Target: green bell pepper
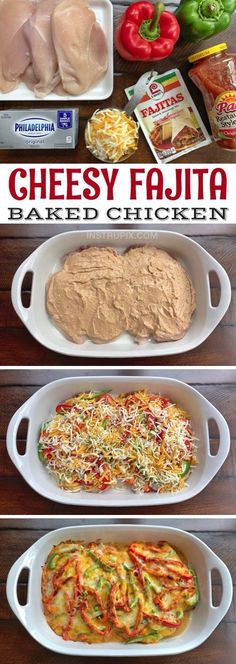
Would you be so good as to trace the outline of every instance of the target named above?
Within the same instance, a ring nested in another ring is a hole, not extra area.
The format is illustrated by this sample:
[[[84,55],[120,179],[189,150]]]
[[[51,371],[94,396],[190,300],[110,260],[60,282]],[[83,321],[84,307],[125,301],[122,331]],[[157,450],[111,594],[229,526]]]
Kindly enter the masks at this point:
[[[190,469],[190,462],[188,461],[184,461],[182,465],[182,473],[181,471],[180,476],[181,478],[185,476],[189,473]]]
[[[194,42],[208,38],[218,33],[227,29],[231,21],[232,15],[236,8],[236,0],[181,0],[180,4],[176,12],[176,16],[180,26],[182,38],[187,42]]]
[[[190,569],[189,571],[191,572],[193,577],[195,588],[195,594],[192,598],[187,601],[188,605],[192,607],[193,608],[200,600],[200,592],[198,580],[197,575],[194,569]]]
[[[46,463],[47,462],[47,458],[44,456],[43,451],[43,446],[40,442],[37,449],[38,455],[39,460],[43,463]]]
[[[124,643],[128,644],[137,643],[141,643],[146,640],[146,639],[154,636],[158,638],[159,636],[159,632],[157,631],[151,630],[150,632],[145,635],[140,635],[129,639]]]
[[[47,565],[49,569],[55,569],[58,560],[61,556],[61,554],[57,553],[53,554],[52,555],[49,559]]]

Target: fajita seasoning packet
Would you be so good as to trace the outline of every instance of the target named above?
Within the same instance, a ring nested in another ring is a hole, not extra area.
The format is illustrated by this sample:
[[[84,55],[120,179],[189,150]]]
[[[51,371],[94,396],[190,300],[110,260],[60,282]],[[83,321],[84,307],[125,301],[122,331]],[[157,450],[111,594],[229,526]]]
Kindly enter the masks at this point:
[[[210,143],[211,139],[203,123],[181,75],[178,69],[173,69],[151,80],[147,91],[138,104],[135,110],[135,114],[143,131],[149,145],[157,161],[161,160],[165,163],[194,150]],[[129,100],[133,94],[133,88],[131,87],[124,90]]]

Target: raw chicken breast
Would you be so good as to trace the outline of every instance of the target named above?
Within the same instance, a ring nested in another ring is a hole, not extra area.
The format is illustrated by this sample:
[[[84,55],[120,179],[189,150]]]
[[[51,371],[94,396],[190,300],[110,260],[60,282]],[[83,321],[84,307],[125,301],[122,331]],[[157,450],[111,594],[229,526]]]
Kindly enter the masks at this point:
[[[41,0],[36,6],[35,10],[28,23],[26,28],[31,52],[31,64],[27,69],[24,76],[24,80],[28,87],[34,91],[37,98],[42,98],[49,94],[56,86],[60,82],[60,77],[55,49],[53,43],[51,29],[51,19],[52,13],[55,8],[62,0]]]
[[[71,95],[80,95],[91,87],[100,79],[107,69],[107,42],[103,31],[96,21],[96,17],[94,13],[88,6],[87,0],[63,0],[53,12],[52,23],[53,38],[58,60],[60,74],[63,87],[66,92]],[[60,87],[58,91],[60,94]]]
[[[20,81],[20,77],[30,62],[30,53],[27,39],[24,32],[24,28],[33,11],[34,7],[32,0],[1,0],[0,5],[0,91],[4,93],[8,93],[16,88]]]

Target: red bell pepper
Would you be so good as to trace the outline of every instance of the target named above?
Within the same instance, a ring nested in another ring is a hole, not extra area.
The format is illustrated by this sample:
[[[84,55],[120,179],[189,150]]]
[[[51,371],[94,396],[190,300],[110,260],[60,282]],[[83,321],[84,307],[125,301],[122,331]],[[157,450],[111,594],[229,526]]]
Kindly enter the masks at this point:
[[[162,618],[164,619],[159,619],[160,624],[167,627],[172,628],[176,628],[181,627],[182,623],[182,620],[178,620],[174,621],[174,617],[173,620],[169,619]]]
[[[73,406],[73,404],[61,403],[56,406],[56,411],[57,413],[61,413],[63,411],[72,410]]]
[[[116,47],[120,55],[126,60],[145,61],[154,61],[163,59],[171,54],[180,35],[180,28],[176,16],[164,10],[164,5],[160,2],[154,4],[147,1],[139,1],[129,6],[126,10],[116,31],[115,42]]]
[[[157,622],[162,625],[167,627],[174,628],[180,627],[182,624],[182,620],[179,620],[175,619],[175,616],[167,612],[168,613],[163,613],[163,615],[157,615],[154,613],[149,613],[146,611],[143,612],[144,617],[145,617],[152,621]]]

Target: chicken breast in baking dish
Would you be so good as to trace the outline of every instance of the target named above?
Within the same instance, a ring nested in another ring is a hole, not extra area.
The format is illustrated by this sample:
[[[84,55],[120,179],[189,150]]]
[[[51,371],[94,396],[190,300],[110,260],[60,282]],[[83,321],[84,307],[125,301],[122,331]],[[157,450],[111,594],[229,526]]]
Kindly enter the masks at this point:
[[[62,0],[55,9],[52,16],[52,29],[54,45],[56,50],[62,86],[64,91],[71,95],[80,95],[94,85],[96,81],[100,79],[107,70],[108,62],[107,44],[105,35],[97,21],[95,13],[90,9],[86,0]],[[55,92],[62,93],[61,85]]]
[[[30,0],[1,0],[0,5],[0,90],[5,93],[12,91],[18,86],[21,76],[30,63],[30,51],[28,41],[25,32],[25,26],[33,11],[34,7],[34,3]]]

